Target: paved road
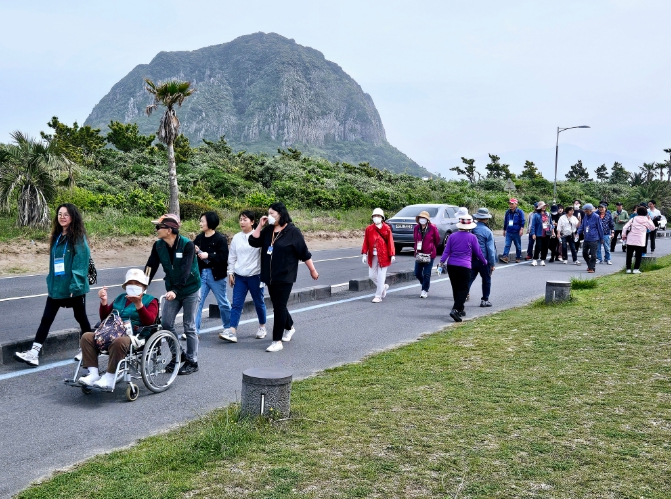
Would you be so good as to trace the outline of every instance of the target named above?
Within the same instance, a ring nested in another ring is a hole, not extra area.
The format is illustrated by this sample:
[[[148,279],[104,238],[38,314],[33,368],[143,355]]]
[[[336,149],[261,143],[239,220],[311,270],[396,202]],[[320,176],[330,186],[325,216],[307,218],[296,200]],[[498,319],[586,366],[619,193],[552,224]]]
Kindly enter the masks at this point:
[[[299,304],[292,307],[297,333],[283,351],[273,354],[264,352],[269,340],[254,340],[255,318],[245,315],[246,324],[241,325],[238,344],[223,344],[216,335],[220,325],[214,320],[204,322],[199,358],[200,372],[187,377],[179,377],[169,391],[152,395],[140,382],[140,398],[132,403],[125,402],[124,389],[112,394],[96,393],[85,395],[78,389],[64,385],[61,380],[72,375],[73,365],[65,360],[60,364],[52,356],[36,371],[20,366],[0,366],[0,396],[3,402],[0,410],[0,462],[7,463],[0,471],[0,497],[9,497],[39,477],[99,453],[130,444],[139,438],[159,432],[239,399],[242,370],[254,367],[278,367],[289,369],[299,379],[329,367],[358,360],[371,353],[404,342],[415,340],[423,334],[436,331],[453,324],[448,315],[452,301],[451,290],[448,279],[434,276],[429,299],[419,300],[419,285],[414,283],[392,287],[387,299],[379,305],[369,303],[373,295],[366,293],[348,293],[306,306]],[[491,309],[481,309],[477,299],[467,302],[468,318],[524,304],[543,294],[546,280],[567,280],[574,275],[589,277],[584,266],[553,264],[543,267],[532,267],[527,263],[501,266],[494,274]],[[612,266],[598,265],[596,276],[616,271],[623,267],[624,255],[617,251]],[[662,239],[658,244],[658,255],[671,253],[671,242]],[[361,263],[351,258],[352,270],[365,269]],[[95,435],[85,433],[95,427]],[[408,261],[399,265],[411,265],[411,256]]]

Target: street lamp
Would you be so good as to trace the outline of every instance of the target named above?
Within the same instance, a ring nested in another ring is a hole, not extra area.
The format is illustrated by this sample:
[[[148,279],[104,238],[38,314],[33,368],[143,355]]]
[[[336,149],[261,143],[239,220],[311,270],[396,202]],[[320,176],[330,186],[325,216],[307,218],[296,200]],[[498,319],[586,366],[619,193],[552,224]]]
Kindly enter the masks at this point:
[[[553,189],[553,204],[556,204],[556,200],[557,194],[556,195],[557,177],[558,151],[558,143],[559,133],[566,130],[577,128],[590,128],[590,126],[578,126],[563,128],[557,127],[556,153],[555,160],[554,188]]]

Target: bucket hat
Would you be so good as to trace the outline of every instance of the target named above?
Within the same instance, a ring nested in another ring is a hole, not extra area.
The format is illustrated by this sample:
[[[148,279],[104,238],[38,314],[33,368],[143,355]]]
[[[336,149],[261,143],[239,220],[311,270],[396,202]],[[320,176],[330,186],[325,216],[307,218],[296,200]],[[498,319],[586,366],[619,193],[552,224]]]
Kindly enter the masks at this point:
[[[375,208],[372,213],[371,218],[374,216],[381,216],[383,219],[384,221],[385,217],[383,210],[380,208]]]
[[[429,222],[431,217],[427,211],[421,211],[417,217],[416,215],[416,222],[419,223],[419,219],[422,218],[426,218]]]
[[[474,228],[478,225],[473,222],[473,218],[470,214],[466,214],[459,217],[459,223],[456,224],[456,227],[461,230],[469,230]]]
[[[132,268],[127,271],[124,282],[121,287],[125,290],[127,285],[129,281],[136,281],[140,283],[145,286],[149,285],[148,284],[148,276],[141,270],[136,268]]]
[[[492,216],[489,212],[487,208],[483,207],[484,208],[479,208],[475,214],[474,214],[473,218],[477,220],[478,219],[488,219],[492,218]]]

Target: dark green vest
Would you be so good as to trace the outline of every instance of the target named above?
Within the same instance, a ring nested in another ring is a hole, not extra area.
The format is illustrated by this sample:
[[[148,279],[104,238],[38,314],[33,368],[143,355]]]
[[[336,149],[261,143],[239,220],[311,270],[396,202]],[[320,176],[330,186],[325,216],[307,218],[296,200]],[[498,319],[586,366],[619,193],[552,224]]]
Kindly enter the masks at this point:
[[[131,302],[126,305],[127,297],[126,293],[122,293],[114,300],[112,307],[118,312],[121,319],[126,320],[130,319],[134,330],[138,327],[141,327],[140,318],[135,305]],[[148,294],[143,294],[142,299],[142,304],[146,307],[156,298]]]
[[[185,246],[190,240],[184,236],[178,235],[175,244],[176,246],[174,259],[171,264],[167,246],[164,240],[157,241],[157,252],[165,273],[165,285],[166,291],[171,291],[175,292],[178,298],[182,299],[200,290],[201,282],[197,259],[195,255],[192,262],[191,271],[186,283],[181,290],[174,289],[174,283],[180,279],[182,258],[177,256],[182,254]]]

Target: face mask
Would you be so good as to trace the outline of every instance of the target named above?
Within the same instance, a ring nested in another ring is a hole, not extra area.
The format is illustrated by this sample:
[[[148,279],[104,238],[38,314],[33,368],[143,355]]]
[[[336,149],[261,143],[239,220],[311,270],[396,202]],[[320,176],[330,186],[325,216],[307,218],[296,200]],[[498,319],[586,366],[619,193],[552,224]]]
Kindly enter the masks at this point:
[[[374,223],[377,225],[381,224],[382,220],[382,218],[378,216],[374,216],[376,217],[372,217]]]
[[[269,215],[268,218],[268,223],[271,225],[275,225],[276,221],[276,219],[271,215]]]
[[[425,225],[427,223],[427,219],[425,218],[420,218],[419,221],[420,224]]]
[[[581,205],[575,204],[574,207],[575,210],[579,210],[580,206]]]
[[[126,288],[126,294],[129,296],[140,296],[143,294],[143,290],[141,286],[133,285],[127,285]]]

